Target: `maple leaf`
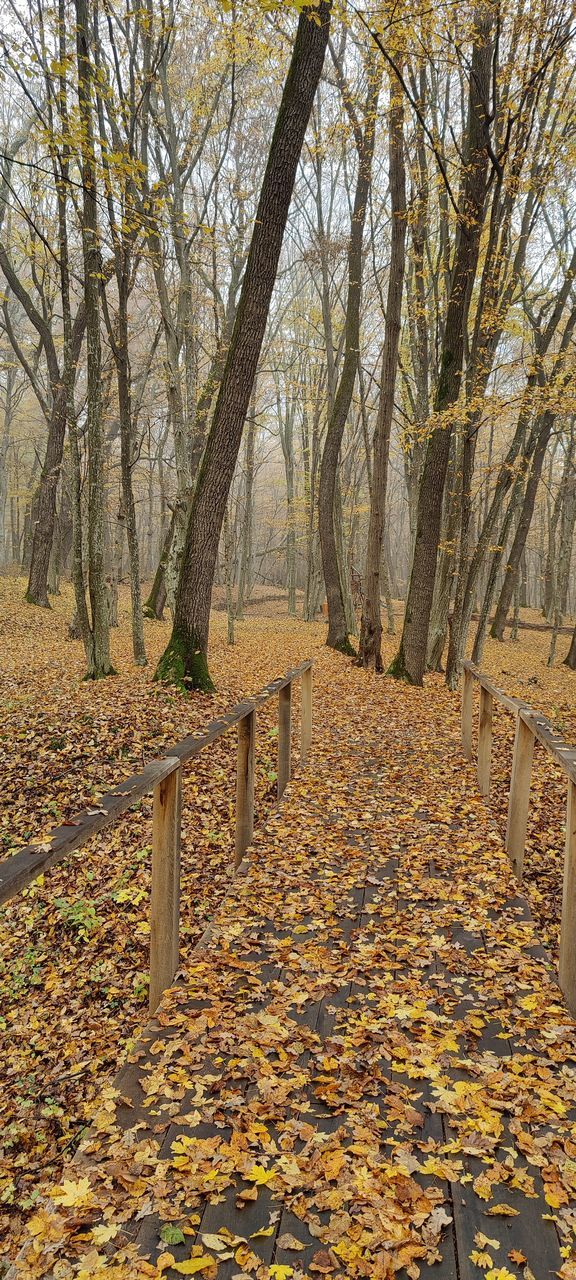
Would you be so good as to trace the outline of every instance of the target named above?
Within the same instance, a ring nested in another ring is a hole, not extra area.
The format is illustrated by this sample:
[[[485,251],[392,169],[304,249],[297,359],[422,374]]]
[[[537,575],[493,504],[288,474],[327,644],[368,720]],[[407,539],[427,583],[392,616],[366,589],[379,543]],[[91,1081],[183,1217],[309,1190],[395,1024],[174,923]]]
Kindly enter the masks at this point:
[[[290,1277],[294,1276],[294,1269],[290,1266],[278,1264],[273,1264],[269,1269],[269,1275],[272,1280],[289,1280]]]
[[[252,1182],[256,1186],[268,1185],[276,1176],[277,1170],[273,1167],[267,1170],[264,1166],[257,1164],[252,1166],[249,1172],[244,1175],[245,1180]]]
[[[116,1237],[120,1228],[118,1224],[112,1224],[108,1225],[102,1224],[92,1228],[91,1236],[96,1246],[101,1246],[107,1243]]]
[[[485,1280],[515,1280],[514,1275],[505,1267],[492,1269],[485,1274]]]
[[[64,1180],[60,1187],[56,1187],[51,1190],[50,1195],[54,1202],[64,1207],[78,1207],[86,1204],[92,1195],[92,1190],[90,1182],[88,1178],[84,1177],[76,1181],[68,1180]]]

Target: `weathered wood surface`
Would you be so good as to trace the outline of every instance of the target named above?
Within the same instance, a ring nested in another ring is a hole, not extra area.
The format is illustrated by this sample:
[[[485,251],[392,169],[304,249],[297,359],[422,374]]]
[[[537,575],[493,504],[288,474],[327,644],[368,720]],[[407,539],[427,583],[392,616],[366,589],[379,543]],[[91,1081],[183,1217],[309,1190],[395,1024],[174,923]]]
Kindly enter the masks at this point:
[[[93,836],[113,823],[140,799],[153,792],[154,788],[180,765],[191,760],[259,706],[284,690],[312,667],[312,660],[307,660],[281,677],[270,682],[255,698],[238,704],[222,717],[211,722],[205,729],[189,735],[168,749],[164,757],[148,764],[140,774],[132,776],[120,783],[115,790],[102,796],[95,805],[80,812],[54,830],[43,840],[26,846],[9,858],[0,862],[0,905],[12,898],[41,874],[83,845]]]
[[[525,902],[517,896],[503,844],[496,844],[486,806],[469,798],[469,784],[442,718],[422,736],[417,707],[410,723],[387,710],[368,730],[344,682],[339,693],[350,736],[346,754],[338,734],[327,734],[314,753],[314,788],[306,772],[292,782],[290,797],[254,838],[254,858],[245,860],[203,946],[188,962],[185,975],[169,992],[120,1076],[116,1101],[107,1100],[69,1175],[86,1177],[98,1194],[99,1212],[118,1225],[118,1235],[101,1250],[110,1256],[127,1249],[133,1277],[168,1248],[158,1235],[163,1222],[183,1223],[194,1233],[168,1249],[180,1263],[195,1246],[219,1259],[213,1237],[227,1231],[247,1242],[247,1262],[238,1243],[217,1265],[217,1280],[245,1274],[267,1277],[280,1265],[315,1280],[318,1275],[388,1277],[401,1246],[420,1269],[422,1280],[470,1280],[480,1273],[470,1259],[478,1230],[490,1238],[493,1265],[522,1280],[525,1265],[507,1256],[516,1247],[538,1280],[560,1270],[559,1240],[537,1167],[525,1154],[534,1140],[549,1160],[555,1141],[570,1130],[576,1083],[564,1069],[565,1120],[545,1100],[570,1056],[575,1030],[538,942]],[[51,1239],[50,1265],[75,1263],[82,1251],[82,1210],[73,1210]],[[360,1232],[374,1255],[359,1271],[354,1260]],[[254,1168],[276,1173],[249,1200]],[[489,1216],[490,1207],[505,1202],[518,1212],[515,1217]],[[429,1226],[429,1247],[421,1248],[420,1216]],[[476,1181],[489,1173],[497,1178],[481,1195]],[[178,1275],[168,1264],[163,1273],[170,1280]]]
[[[527,829],[534,742],[534,736],[529,726],[520,715],[517,720],[513,756],[508,809],[506,836],[506,847],[514,871],[518,879],[522,878]]]
[[[154,793],[152,846],[152,871],[150,923],[150,966],[149,1009],[151,1014],[155,1013],[163,993],[172,983],[178,966],[180,921],[180,854],[181,836],[182,770],[178,768],[156,786]]]
[[[560,940],[559,979],[562,990],[571,1012],[576,1013],[576,784],[570,782],[568,786],[566,817],[561,931]]]
[[[94,805],[78,814],[57,828],[42,842],[28,845],[0,864],[0,904],[6,902],[49,868],[64,859],[67,855],[83,845],[94,835],[111,825],[140,799],[152,793],[153,789],[178,768],[181,761],[171,756],[150,763],[139,775],[134,775],[118,785],[115,791],[105,794]]]
[[[571,781],[576,782],[576,747],[566,741],[556,732],[548,719],[524,701],[507,694],[487,676],[477,670],[473,663],[466,661],[463,665],[464,681],[468,689],[476,683],[492,697],[493,701],[520,718],[531,731],[534,737],[541,743]],[[465,751],[468,759],[473,757]],[[463,736],[464,734],[464,716],[463,718]]]
[[[238,728],[237,769],[236,790],[235,866],[239,865],[252,840],[254,828],[254,780],[256,725],[256,713],[253,709],[239,721]]]

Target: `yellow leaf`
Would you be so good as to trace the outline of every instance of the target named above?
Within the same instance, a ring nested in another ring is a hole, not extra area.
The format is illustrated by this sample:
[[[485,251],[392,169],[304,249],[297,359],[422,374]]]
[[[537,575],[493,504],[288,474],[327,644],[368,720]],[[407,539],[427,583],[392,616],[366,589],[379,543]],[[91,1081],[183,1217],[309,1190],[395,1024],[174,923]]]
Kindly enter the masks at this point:
[[[294,1271],[292,1267],[285,1265],[274,1264],[269,1269],[270,1277],[274,1280],[287,1280],[294,1275]]]
[[[250,1235],[249,1239],[257,1239],[271,1237],[275,1230],[274,1224],[266,1228],[263,1227],[258,1230]]]
[[[251,1182],[258,1186],[268,1184],[273,1180],[276,1175],[276,1170],[274,1167],[268,1170],[261,1165],[255,1164],[245,1176],[246,1180]]]
[[[499,1249],[500,1245],[498,1240],[487,1237],[482,1231],[475,1232],[474,1241],[477,1246],[482,1249],[488,1247],[495,1249]]]
[[[221,1236],[217,1234],[202,1233],[202,1241],[205,1248],[211,1249],[217,1252],[221,1252],[229,1248],[229,1241],[226,1240]]]
[[[52,1189],[50,1195],[54,1202],[65,1207],[72,1207],[84,1204],[91,1195],[91,1186],[88,1178],[84,1177],[75,1182],[72,1180],[64,1180],[61,1186]]]
[[[92,1239],[98,1247],[110,1241],[118,1234],[119,1226],[115,1224],[106,1225],[103,1224],[95,1226],[92,1230]]]
[[[566,1195],[562,1188],[558,1187],[553,1188],[549,1186],[545,1188],[545,1201],[553,1208],[558,1208],[569,1202]]]
[[[516,1209],[505,1203],[501,1203],[490,1207],[484,1211],[487,1215],[494,1216],[518,1216],[519,1210]]]
[[[493,1264],[493,1260],[490,1255],[484,1251],[472,1250],[469,1256],[470,1260],[477,1266],[481,1268],[491,1268]]]
[[[181,1263],[172,1263],[172,1269],[183,1275],[193,1275],[204,1271],[211,1270],[216,1275],[216,1260],[207,1255],[203,1256],[189,1259]]]

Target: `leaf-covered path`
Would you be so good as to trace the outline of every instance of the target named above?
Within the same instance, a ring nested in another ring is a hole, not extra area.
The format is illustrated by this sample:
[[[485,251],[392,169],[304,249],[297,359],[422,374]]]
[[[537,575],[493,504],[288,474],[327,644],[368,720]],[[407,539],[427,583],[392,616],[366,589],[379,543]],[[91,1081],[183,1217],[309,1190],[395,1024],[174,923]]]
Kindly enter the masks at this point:
[[[446,700],[358,673],[338,658],[321,658],[314,742],[309,767],[292,782],[283,803],[257,835],[251,856],[218,913],[211,932],[125,1068],[116,1091],[103,1089],[90,1138],[29,1225],[30,1244],[15,1274],[96,1277],[178,1276],[292,1278],[406,1276],[541,1280],[551,1274],[576,1275],[570,1258],[576,1185],[576,1040],[523,900],[517,896],[498,832],[460,755],[455,717]]]

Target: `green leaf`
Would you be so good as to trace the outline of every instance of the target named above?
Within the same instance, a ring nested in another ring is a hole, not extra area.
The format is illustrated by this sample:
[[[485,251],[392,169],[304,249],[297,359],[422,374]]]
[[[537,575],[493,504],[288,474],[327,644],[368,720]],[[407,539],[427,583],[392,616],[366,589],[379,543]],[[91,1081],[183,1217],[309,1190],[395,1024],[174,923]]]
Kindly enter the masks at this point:
[[[160,1239],[166,1244],[175,1245],[185,1243],[185,1237],[179,1226],[169,1223],[163,1225],[160,1231]]]

